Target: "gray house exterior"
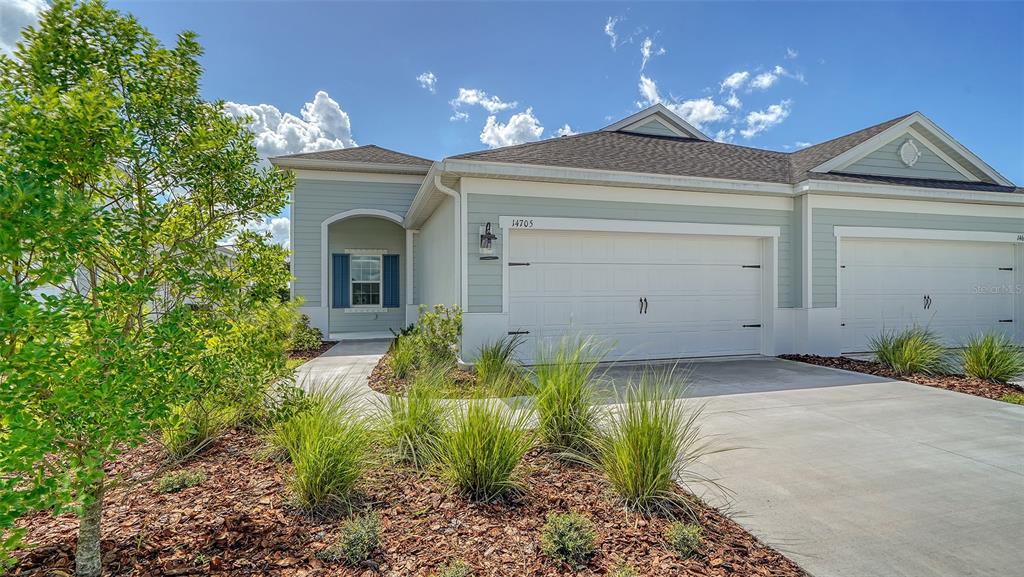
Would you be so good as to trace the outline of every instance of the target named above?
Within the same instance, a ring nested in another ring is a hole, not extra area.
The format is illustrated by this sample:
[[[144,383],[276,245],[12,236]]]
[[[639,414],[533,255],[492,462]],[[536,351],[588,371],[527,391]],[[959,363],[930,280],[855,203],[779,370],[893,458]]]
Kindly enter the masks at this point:
[[[292,207],[293,292],[316,325],[335,338],[378,338],[416,321],[419,305],[460,305],[464,311],[463,357],[470,362],[481,344],[515,333],[525,340],[519,353],[529,361],[539,348],[569,334],[588,334],[606,341],[617,359],[681,358],[703,356],[799,353],[833,354],[865,350],[872,335],[917,324],[931,327],[952,346],[981,331],[999,331],[1024,340],[1024,193],[920,113],[912,113],[794,153],[782,153],[715,142],[659,104],[598,131],[446,158],[436,162],[372,146],[277,157],[272,163],[297,175]]]

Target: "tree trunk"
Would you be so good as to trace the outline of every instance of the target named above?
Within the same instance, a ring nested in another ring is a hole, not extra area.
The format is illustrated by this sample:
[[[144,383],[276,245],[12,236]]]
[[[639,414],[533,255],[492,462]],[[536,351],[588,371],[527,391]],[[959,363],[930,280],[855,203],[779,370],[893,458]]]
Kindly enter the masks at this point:
[[[101,577],[101,527],[104,493],[105,489],[102,479],[94,486],[93,491],[83,508],[80,518],[80,523],[75,560],[76,564],[76,576],[81,577]]]

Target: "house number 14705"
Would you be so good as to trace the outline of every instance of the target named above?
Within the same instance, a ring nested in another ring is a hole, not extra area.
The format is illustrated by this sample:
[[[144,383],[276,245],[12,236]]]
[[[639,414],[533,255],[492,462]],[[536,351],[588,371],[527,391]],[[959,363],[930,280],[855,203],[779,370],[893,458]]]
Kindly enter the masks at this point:
[[[535,225],[533,219],[517,218],[511,220],[511,228],[531,228]]]

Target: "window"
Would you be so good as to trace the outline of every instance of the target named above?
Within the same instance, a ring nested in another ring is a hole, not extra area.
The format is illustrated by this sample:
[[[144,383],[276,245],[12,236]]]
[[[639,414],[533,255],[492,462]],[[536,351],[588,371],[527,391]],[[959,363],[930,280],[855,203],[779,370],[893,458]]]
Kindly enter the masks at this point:
[[[350,259],[351,275],[351,301],[353,307],[364,306],[381,306],[382,280],[382,260],[380,255],[352,255]]]

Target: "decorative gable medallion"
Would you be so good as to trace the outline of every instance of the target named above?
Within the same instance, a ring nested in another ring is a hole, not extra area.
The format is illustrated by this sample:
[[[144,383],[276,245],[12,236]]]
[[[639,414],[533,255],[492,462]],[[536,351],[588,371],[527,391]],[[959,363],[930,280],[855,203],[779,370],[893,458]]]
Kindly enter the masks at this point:
[[[907,139],[900,147],[898,151],[899,158],[904,165],[908,167],[913,167],[921,157],[921,153],[915,142],[911,139]]]

